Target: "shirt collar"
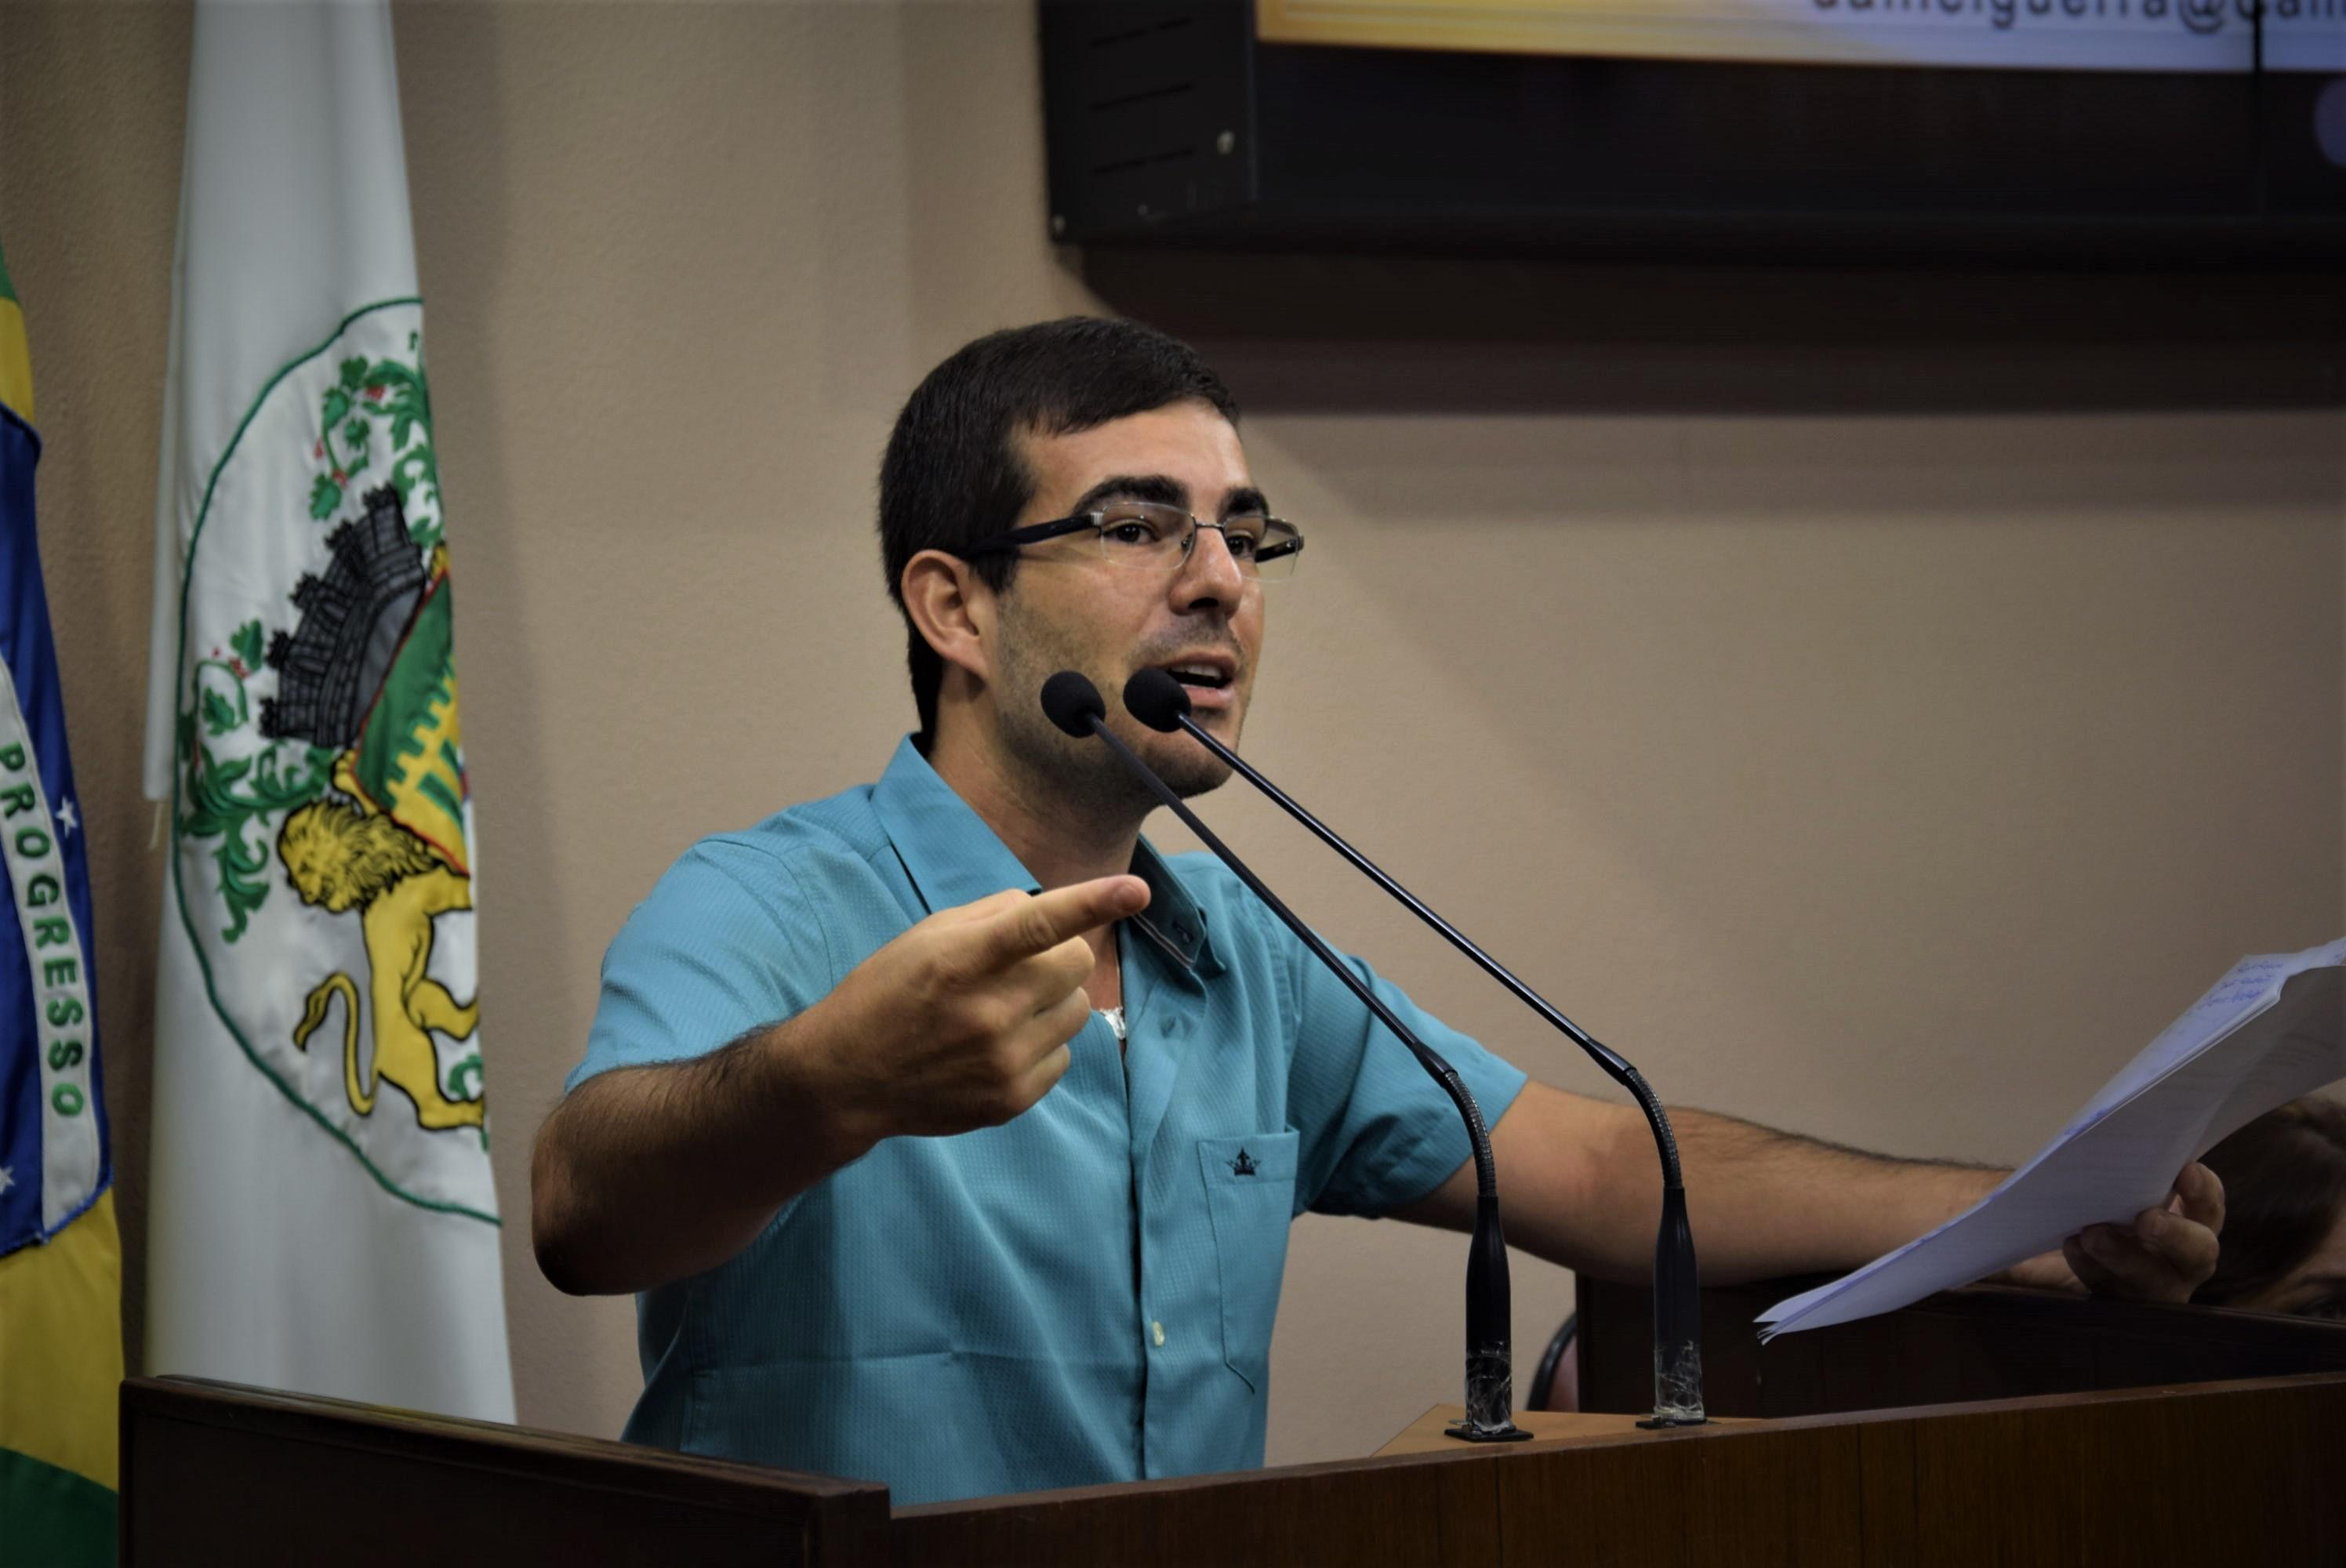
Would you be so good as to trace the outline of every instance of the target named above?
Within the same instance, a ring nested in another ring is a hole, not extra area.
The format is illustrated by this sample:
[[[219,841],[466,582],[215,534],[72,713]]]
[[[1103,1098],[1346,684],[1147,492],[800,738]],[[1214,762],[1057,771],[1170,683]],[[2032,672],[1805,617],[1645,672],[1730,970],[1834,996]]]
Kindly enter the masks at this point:
[[[1007,889],[1039,891],[1039,883],[982,819],[934,770],[908,736],[901,742],[872,796],[872,806],[924,907],[931,912],[968,903]],[[1205,912],[1156,849],[1144,837],[1138,840],[1128,870],[1148,883],[1151,896],[1148,909],[1126,921],[1178,969],[1211,976],[1226,967],[1214,949]]]

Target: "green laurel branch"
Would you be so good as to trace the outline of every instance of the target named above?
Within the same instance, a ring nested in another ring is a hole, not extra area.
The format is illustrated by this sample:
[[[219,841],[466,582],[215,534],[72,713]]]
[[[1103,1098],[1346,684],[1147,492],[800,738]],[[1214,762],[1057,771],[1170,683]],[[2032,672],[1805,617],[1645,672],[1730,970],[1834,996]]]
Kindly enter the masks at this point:
[[[336,754],[332,748],[280,743],[254,756],[221,760],[212,753],[192,711],[180,716],[179,740],[182,754],[189,759],[178,831],[190,839],[219,839],[212,854],[220,874],[220,892],[231,918],[222,938],[233,943],[244,933],[250,915],[263,906],[269,889],[267,872],[270,847],[265,831],[257,848],[248,834],[255,820],[311,802],[324,794]],[[282,755],[290,750],[297,754],[291,762]]]
[[[340,511],[358,475],[372,466],[372,445],[379,419],[389,423],[391,482],[398,492],[414,544],[426,551],[441,543],[444,535],[437,514],[439,476],[432,432],[430,399],[417,334],[410,334],[410,347],[418,352],[413,366],[389,358],[372,361],[360,355],[340,361],[337,382],[321,396],[321,433],[312,453],[327,469],[314,476],[308,506],[312,519],[326,522]],[[426,520],[416,517],[418,491],[428,491],[434,515]]]

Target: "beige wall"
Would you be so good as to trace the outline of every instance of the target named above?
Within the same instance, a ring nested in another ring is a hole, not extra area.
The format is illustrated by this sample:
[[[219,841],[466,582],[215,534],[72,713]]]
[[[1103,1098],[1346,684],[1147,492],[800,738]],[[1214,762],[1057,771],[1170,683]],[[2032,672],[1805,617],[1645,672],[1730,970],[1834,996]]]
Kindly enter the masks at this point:
[[[691,839],[872,776],[911,713],[869,535],[875,459],[896,403],[930,362],[980,330],[1073,310],[1127,309],[1200,336],[1250,408],[1248,448],[1266,489],[1315,532],[1309,575],[1279,589],[1251,750],[1678,1099],[1910,1153],[2018,1157],[2233,956],[2335,937],[2346,909],[2346,433],[2332,283],[1562,270],[1517,264],[1076,257],[1045,242],[1037,95],[1027,5],[968,4],[400,6],[397,25],[437,414],[459,580],[468,742],[485,848],[482,955],[516,1375],[525,1421],[610,1432],[637,1388],[627,1304],[564,1299],[537,1279],[525,1240],[527,1143],[584,1038],[602,944],[661,869]],[[95,861],[136,1356],[157,867],[137,786],[154,456],[189,25],[181,8],[0,4],[0,231],[31,323],[44,429],[43,535]],[[1272,1458],[1360,1453],[1457,1387],[1460,1243],[1397,1227],[1306,1220],[1298,1229],[1277,1349]],[[1600,1080],[1254,802],[1230,795],[1210,809],[1294,902],[1437,1008],[1562,1084]],[[1560,1272],[1521,1263],[1517,1342],[1526,1368],[1568,1298]]]

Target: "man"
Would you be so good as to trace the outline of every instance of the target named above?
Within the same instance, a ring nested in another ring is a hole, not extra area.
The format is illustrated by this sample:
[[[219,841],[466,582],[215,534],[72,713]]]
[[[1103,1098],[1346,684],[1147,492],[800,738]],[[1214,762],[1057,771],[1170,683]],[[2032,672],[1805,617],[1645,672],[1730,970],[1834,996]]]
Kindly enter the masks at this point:
[[[1267,578],[1292,567],[1302,543],[1252,484],[1229,392],[1190,350],[1137,325],[1079,319],[992,335],[939,365],[902,412],[882,469],[881,529],[889,583],[904,614],[920,724],[878,782],[699,843],[671,870],[611,945],[587,1054],[536,1148],[532,1214],[540,1267],[566,1291],[638,1291],[645,1390],[626,1435],[661,1445],[889,1481],[899,1502],[1259,1465],[1262,1457],[1269,1345],[1291,1217],[1305,1208],[1466,1227],[1474,1178],[1454,1108],[1410,1056],[1216,861],[1160,859],[1137,834],[1153,802],[1101,745],[1058,732],[1038,707],[1045,679],[1073,667],[1112,694],[1139,667],[1168,667],[1188,685],[1199,721],[1235,746],[1263,647]],[[1857,1266],[1967,1207],[1999,1173],[1882,1160],[1691,1111],[1674,1114],[1702,1262],[1714,1281]],[[1387,1004],[1457,1067],[1492,1124],[1515,1243],[1572,1268],[1642,1278],[1659,1211],[1654,1154],[1637,1113],[1536,1084],[1354,963]],[[2221,1189],[2194,1166],[2163,1211],[2088,1232],[2031,1278],[2180,1301],[2214,1268]],[[1119,712],[1116,729],[1181,792],[1212,789],[1225,770],[1189,738],[1147,731]]]

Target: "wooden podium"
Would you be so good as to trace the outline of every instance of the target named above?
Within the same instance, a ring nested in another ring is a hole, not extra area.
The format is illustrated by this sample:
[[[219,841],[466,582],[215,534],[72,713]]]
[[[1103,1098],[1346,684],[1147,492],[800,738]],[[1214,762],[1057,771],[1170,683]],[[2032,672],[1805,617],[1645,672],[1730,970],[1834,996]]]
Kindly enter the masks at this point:
[[[1214,1568],[1522,1563],[1870,1565],[2326,1564],[2346,1561],[2346,1374],[2289,1378],[1734,1423],[1673,1432],[1612,1431],[1239,1473],[891,1509],[884,1487],[576,1438],[184,1380],[131,1380],[122,1386],[122,1562],[128,1564],[311,1565],[737,1563],[830,1565],[1103,1563]]]
[[[1934,1295],[1899,1311],[1760,1343],[1753,1319],[1774,1304],[1831,1276],[1704,1289],[1702,1302],[1707,1410],[1715,1415],[1771,1418],[2329,1371],[2346,1372],[2346,1323],[2188,1306],[2091,1299],[2013,1288],[1974,1286]],[[1576,1283],[1581,1409],[1593,1411],[1641,1411],[1652,1408],[1651,1298],[1646,1286],[1606,1283],[1584,1276]]]

